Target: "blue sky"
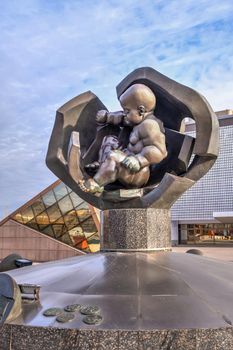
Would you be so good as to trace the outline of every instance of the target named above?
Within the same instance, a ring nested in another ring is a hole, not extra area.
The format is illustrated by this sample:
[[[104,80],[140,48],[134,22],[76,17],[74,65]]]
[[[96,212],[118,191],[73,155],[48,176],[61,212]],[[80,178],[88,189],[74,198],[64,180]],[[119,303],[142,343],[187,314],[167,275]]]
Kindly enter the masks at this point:
[[[115,87],[123,77],[137,67],[149,66],[174,79],[197,90],[207,98],[214,110],[233,108],[233,26],[232,22],[233,4],[232,0],[179,0],[174,1],[146,0],[142,1],[132,0],[101,0],[97,1],[61,0],[0,0],[0,74],[1,78],[0,101],[0,161],[1,167],[0,190],[0,218],[8,214],[54,181],[55,177],[45,166],[45,157],[56,109],[69,99],[87,90],[92,90],[111,110],[119,107],[116,97]]]

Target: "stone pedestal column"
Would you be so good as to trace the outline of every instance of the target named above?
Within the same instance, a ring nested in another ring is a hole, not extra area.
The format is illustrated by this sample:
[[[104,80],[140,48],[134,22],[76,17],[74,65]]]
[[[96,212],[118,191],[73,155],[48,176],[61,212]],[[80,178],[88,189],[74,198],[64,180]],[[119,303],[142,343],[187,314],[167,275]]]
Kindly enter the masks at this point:
[[[158,209],[150,208],[148,209],[116,209],[106,210],[101,213],[101,251],[135,251],[170,250],[171,244],[170,212],[168,209]]]

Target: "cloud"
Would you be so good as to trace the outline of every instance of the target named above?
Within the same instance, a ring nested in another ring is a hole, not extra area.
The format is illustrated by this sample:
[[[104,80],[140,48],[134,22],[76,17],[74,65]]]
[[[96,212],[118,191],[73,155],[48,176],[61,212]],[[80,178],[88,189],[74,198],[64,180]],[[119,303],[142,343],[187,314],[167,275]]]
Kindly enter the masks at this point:
[[[115,87],[127,73],[140,66],[151,66],[166,75],[201,92],[209,101],[215,110],[225,109],[233,107],[233,77],[232,17],[233,5],[231,0],[174,1],[146,0],[142,2],[127,0],[102,0],[98,1],[60,0],[11,0],[0,3],[0,29],[1,33],[0,58],[1,89],[0,94],[1,132],[0,152],[1,174],[0,190],[2,211],[6,206],[10,212],[53,181],[55,177],[47,170],[44,161],[46,150],[54,120],[55,110],[66,101],[84,91],[91,90],[111,109],[120,108],[116,98]]]

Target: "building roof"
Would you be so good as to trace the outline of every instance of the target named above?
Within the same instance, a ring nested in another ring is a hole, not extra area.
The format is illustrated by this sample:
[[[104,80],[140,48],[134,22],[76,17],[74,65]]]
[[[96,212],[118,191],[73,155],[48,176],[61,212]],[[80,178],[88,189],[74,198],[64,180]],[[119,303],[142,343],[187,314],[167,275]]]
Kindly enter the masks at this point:
[[[231,109],[228,109],[224,110],[215,112],[217,116],[219,122],[219,126],[221,127],[231,125],[233,125],[233,110]],[[185,123],[185,131],[188,132],[194,131],[196,130],[196,126],[195,121],[189,118]]]

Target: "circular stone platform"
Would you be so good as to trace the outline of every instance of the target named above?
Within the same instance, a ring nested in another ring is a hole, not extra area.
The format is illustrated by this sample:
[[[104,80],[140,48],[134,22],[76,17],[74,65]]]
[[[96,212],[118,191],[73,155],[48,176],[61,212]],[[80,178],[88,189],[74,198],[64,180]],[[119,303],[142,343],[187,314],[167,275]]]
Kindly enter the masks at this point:
[[[116,253],[112,252],[81,256],[19,269],[8,273],[19,283],[41,284],[41,294],[40,303],[24,303],[22,315],[12,322],[4,326],[0,335],[0,350],[39,350],[43,349],[50,350],[121,349],[147,350],[168,349],[188,350],[193,349],[220,349],[229,350],[233,348],[233,329],[232,325],[233,317],[233,274],[232,263],[229,263],[190,254],[183,254],[168,252],[146,253]],[[98,306],[103,320],[99,325],[88,325],[83,322],[83,315],[77,310],[74,320],[64,324],[57,322],[55,317],[44,317],[43,312],[47,309],[53,307],[59,307],[63,308],[69,304],[94,305]]]

